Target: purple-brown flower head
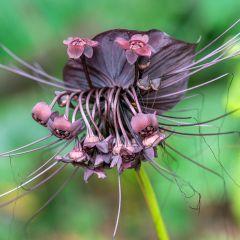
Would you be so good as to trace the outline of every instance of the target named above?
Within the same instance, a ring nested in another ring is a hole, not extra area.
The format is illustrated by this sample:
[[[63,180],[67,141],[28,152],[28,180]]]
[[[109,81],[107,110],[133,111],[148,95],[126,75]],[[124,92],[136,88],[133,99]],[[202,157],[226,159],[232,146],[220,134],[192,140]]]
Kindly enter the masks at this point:
[[[146,137],[147,136],[152,135],[152,133],[156,131],[156,130],[159,126],[157,119],[156,114],[147,114],[139,113],[132,117],[131,121],[131,125],[133,129],[136,133],[139,133],[142,137]]]
[[[125,39],[120,37],[116,38],[115,42],[121,46],[119,47],[121,47],[126,50],[126,56],[127,60],[130,64],[134,64],[137,60],[138,56],[150,57],[152,53],[152,52],[156,51],[152,48],[152,46],[148,44],[149,40],[149,36],[146,34],[135,34],[129,39],[131,40],[127,40]]]
[[[54,135],[61,139],[71,139],[79,134],[82,129],[82,124],[80,120],[78,120],[72,123],[71,122],[67,120],[65,116],[55,116],[54,118],[50,117],[50,119],[48,123],[48,127]]]
[[[69,58],[76,59],[80,58],[82,55],[83,53],[87,58],[91,58],[93,55],[93,47],[94,47],[98,46],[98,42],[85,38],[73,37],[69,37],[68,39],[63,41],[64,44],[68,46],[67,51]]]
[[[52,113],[50,106],[47,103],[43,102],[39,102],[33,107],[32,111],[32,115],[33,119],[39,123],[45,127]]]

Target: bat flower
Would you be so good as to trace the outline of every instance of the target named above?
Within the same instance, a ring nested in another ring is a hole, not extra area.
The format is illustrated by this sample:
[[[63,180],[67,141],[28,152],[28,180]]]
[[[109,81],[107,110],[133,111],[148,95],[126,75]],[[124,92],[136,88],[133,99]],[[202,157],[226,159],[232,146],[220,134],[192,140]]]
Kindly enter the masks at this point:
[[[126,56],[127,60],[130,64],[134,64],[137,61],[138,57],[139,56],[150,57],[153,52],[155,52],[154,48],[149,44],[149,36],[146,34],[135,34],[131,36],[130,40],[126,40],[126,39],[121,37],[117,37],[115,41],[120,47],[126,50]]]
[[[62,42],[66,45],[67,45],[67,53],[69,57],[69,58],[76,59],[80,58],[82,55],[83,53],[87,58],[91,58],[93,55],[93,47],[94,47],[98,46],[98,42],[85,38],[74,37],[70,37]]]
[[[98,34],[91,40],[84,38],[69,38],[63,42],[67,45],[69,58],[63,69],[63,81],[49,75],[40,69],[36,68],[17,57],[9,50],[3,49],[36,75],[0,64],[0,68],[10,71],[31,79],[56,88],[50,104],[43,102],[36,104],[32,111],[33,118],[42,125],[47,127],[51,134],[46,137],[11,152],[42,142],[51,137],[58,137],[57,141],[47,146],[51,146],[60,141],[64,143],[62,153],[60,150],[49,161],[56,160],[55,164],[62,161],[74,165],[74,173],[79,169],[84,169],[84,179],[86,183],[93,174],[102,179],[106,177],[106,172],[116,167],[119,176],[130,169],[138,170],[143,162],[150,164],[164,176],[176,182],[178,176],[162,166],[155,159],[158,155],[157,148],[167,149],[166,154],[173,152],[170,156],[177,155],[190,159],[169,145],[167,139],[178,135],[195,136],[204,136],[226,134],[233,132],[209,132],[205,134],[200,130],[205,124],[227,116],[226,114],[216,118],[197,123],[193,117],[183,117],[179,114],[167,113],[185,98],[185,103],[189,99],[185,94],[227,76],[227,73],[205,82],[188,87],[188,82],[190,77],[220,62],[238,55],[239,50],[228,51],[230,46],[234,47],[238,42],[235,36],[226,43],[203,56],[205,50],[222,37],[222,35],[201,50],[195,52],[196,44],[177,40],[158,30],[141,31],[122,29],[115,29]],[[70,151],[67,145],[73,145]],[[56,171],[61,171],[65,164]],[[9,156],[9,152],[1,154]],[[192,158],[191,163],[197,163]],[[196,125],[196,132],[192,131]],[[193,58],[202,56],[196,60]]]

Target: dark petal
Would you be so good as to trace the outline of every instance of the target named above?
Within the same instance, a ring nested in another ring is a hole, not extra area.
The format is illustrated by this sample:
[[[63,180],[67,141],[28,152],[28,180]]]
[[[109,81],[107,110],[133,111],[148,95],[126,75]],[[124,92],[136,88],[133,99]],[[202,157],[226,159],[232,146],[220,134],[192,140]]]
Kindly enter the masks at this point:
[[[110,167],[112,168],[117,165],[118,169],[119,169],[122,163],[122,159],[120,155],[116,155],[112,157],[112,161]]]
[[[129,64],[133,65],[137,60],[138,56],[136,53],[130,50],[126,50],[126,58]]]
[[[161,78],[155,78],[157,79],[152,79],[150,83],[153,90],[158,90],[160,86],[161,80]]]
[[[137,85],[140,89],[145,90],[149,90],[151,88],[149,80],[147,75],[143,78],[138,80]]]
[[[83,52],[86,57],[88,58],[92,58],[93,54],[93,48],[90,46],[86,45],[84,49],[84,52]]]
[[[87,184],[89,178],[94,174],[94,171],[90,169],[85,169],[84,174],[84,180]]]
[[[163,97],[162,96],[184,90],[187,88],[189,71],[177,74],[171,74],[171,72],[175,71],[192,63],[196,45],[187,43],[177,40],[171,38],[164,34],[162,40],[162,45],[158,47],[157,52],[150,59],[150,66],[146,70],[143,75],[144,76],[148,75],[150,81],[157,78],[161,78],[161,83],[158,91],[153,91],[141,98],[140,99],[141,104],[145,106],[145,110],[149,108],[149,109],[156,110],[162,112],[166,111],[170,109],[174,106],[181,100],[185,93],[180,93],[172,94],[171,96]]]

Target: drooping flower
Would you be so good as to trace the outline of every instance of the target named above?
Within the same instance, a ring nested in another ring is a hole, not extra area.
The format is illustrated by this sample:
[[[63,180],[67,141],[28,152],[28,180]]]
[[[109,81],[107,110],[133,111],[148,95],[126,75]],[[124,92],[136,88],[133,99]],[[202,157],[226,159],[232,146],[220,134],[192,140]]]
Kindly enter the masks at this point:
[[[75,137],[79,134],[82,129],[82,124],[80,120],[78,120],[72,123],[71,122],[67,120],[65,116],[60,116],[57,114],[53,115],[55,116],[52,115],[49,120],[48,123],[48,127],[53,134],[57,137],[61,139],[70,139]]]
[[[83,53],[87,58],[91,58],[93,55],[93,47],[94,47],[98,46],[98,42],[85,38],[74,37],[70,37],[62,42],[68,46],[67,51],[69,58],[76,59],[80,58],[82,55]]]

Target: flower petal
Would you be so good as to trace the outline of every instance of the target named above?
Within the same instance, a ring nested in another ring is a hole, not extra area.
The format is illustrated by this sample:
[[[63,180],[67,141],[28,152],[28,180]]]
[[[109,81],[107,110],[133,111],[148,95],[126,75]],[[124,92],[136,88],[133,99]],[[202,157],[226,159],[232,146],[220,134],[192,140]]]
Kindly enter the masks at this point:
[[[135,50],[134,50],[138,55],[143,56],[150,57],[151,56],[151,52],[152,52],[150,47],[147,45],[145,46],[144,46]]]
[[[129,49],[129,41],[123,38],[119,37],[115,39],[115,42],[119,45],[124,49]]]
[[[76,59],[80,58],[83,53],[84,49],[84,47],[82,46],[75,46],[69,45],[67,51],[69,58]]]
[[[129,64],[133,65],[137,60],[138,56],[136,53],[131,50],[127,50],[126,53],[126,58]]]
[[[88,46],[95,47],[99,45],[99,42],[91,40],[92,39],[84,39],[84,40]]]
[[[143,42],[147,44],[149,40],[149,36],[146,34],[136,34],[132,36],[131,39],[132,40],[139,41]]]
[[[84,52],[83,52],[86,57],[88,58],[92,58],[93,54],[93,48],[90,46],[86,45],[84,49]]]

